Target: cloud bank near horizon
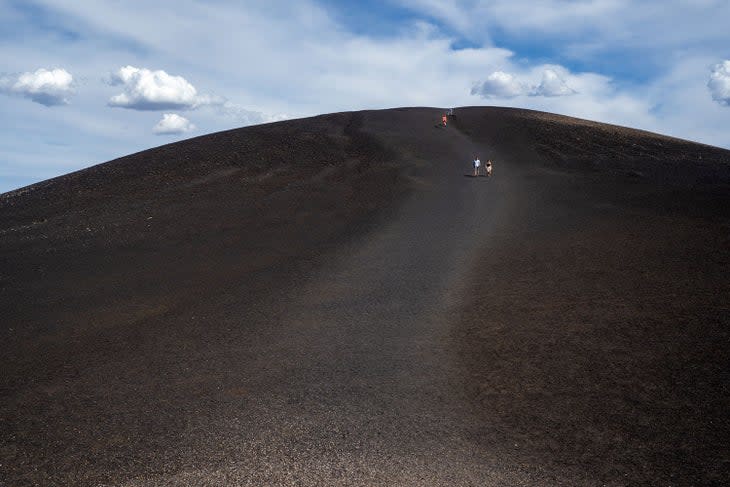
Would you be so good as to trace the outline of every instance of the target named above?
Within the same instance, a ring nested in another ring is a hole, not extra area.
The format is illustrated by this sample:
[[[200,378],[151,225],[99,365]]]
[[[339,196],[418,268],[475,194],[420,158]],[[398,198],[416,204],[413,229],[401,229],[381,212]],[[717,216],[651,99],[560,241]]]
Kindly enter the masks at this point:
[[[553,69],[548,68],[543,70],[540,83],[536,85],[532,85],[528,82],[520,80],[514,75],[500,71],[496,71],[490,74],[484,82],[475,84],[471,90],[471,95],[478,95],[484,98],[504,98],[509,99],[521,96],[534,96],[551,97],[566,96],[578,93],[568,86],[561,76]]]
[[[197,128],[186,118],[177,114],[171,113],[165,113],[162,118],[153,128],[153,132],[157,135],[177,135],[189,132]]]

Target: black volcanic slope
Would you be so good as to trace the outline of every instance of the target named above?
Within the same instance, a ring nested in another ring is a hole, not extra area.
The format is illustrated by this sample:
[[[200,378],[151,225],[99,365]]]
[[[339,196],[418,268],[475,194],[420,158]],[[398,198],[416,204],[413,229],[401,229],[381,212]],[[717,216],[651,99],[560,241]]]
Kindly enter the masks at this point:
[[[729,474],[730,178],[730,152],[649,133],[536,112],[496,108],[461,108],[446,129],[438,127],[440,110],[423,108],[335,114],[217,133],[139,153],[0,196],[0,486],[420,485],[657,486],[721,485]],[[469,178],[471,157],[495,160],[494,177]]]

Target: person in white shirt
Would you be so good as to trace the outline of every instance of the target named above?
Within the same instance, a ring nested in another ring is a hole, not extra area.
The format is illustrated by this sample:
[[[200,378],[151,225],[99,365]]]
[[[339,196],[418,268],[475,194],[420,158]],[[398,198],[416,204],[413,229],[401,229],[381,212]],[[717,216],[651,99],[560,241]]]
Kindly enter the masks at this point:
[[[479,168],[481,164],[480,160],[479,160],[478,156],[474,156],[473,167],[474,171],[472,176],[477,177],[479,172]]]

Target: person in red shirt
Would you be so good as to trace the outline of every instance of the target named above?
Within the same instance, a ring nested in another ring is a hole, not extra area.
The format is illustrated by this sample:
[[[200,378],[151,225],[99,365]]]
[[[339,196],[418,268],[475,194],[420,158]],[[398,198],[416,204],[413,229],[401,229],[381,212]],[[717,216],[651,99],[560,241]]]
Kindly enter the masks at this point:
[[[447,116],[445,113],[442,117],[442,123],[444,127],[447,125]]]

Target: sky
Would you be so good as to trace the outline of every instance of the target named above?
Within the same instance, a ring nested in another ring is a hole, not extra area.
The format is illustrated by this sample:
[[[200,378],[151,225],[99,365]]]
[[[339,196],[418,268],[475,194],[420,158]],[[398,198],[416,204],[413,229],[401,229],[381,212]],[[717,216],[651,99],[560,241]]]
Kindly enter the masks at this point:
[[[730,0],[393,0],[338,1],[334,0],[165,0],[0,0],[0,193],[152,147],[221,130],[331,112],[411,106],[453,107],[478,105],[523,107],[634,127],[730,149]]]

